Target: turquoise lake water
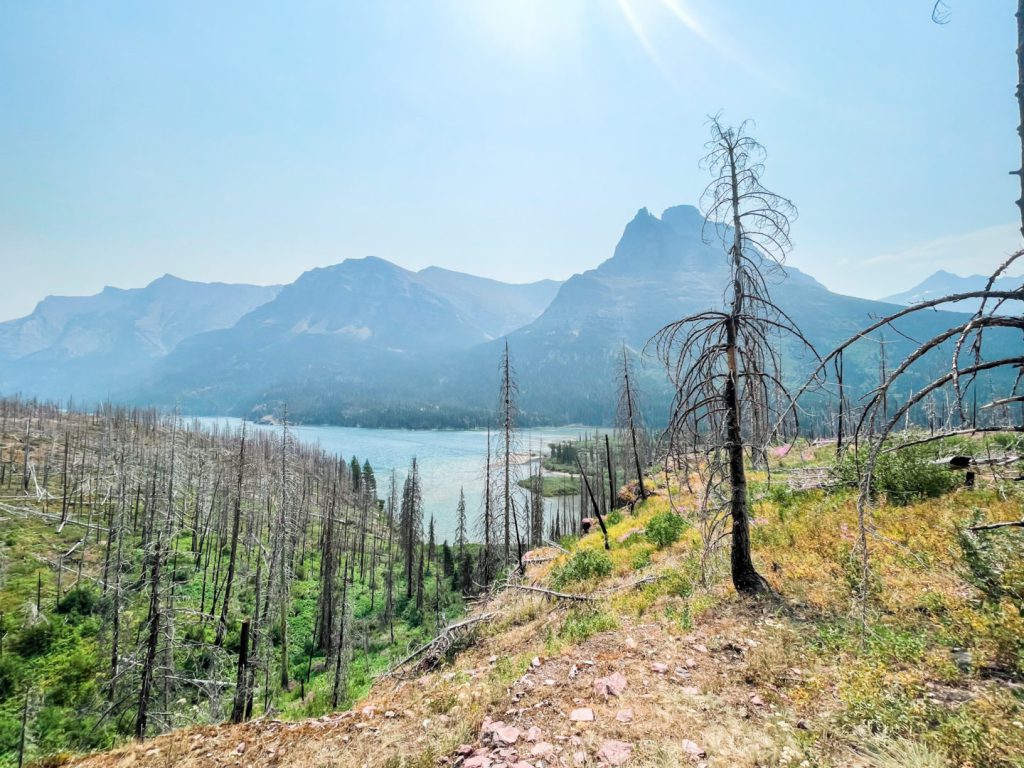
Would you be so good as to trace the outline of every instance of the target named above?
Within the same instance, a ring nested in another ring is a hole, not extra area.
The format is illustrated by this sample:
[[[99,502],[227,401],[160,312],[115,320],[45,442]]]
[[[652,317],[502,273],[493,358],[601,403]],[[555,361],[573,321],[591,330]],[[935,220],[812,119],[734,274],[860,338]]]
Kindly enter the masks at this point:
[[[425,524],[431,514],[435,517],[438,541],[454,538],[456,511],[460,490],[464,488],[470,520],[475,521],[482,507],[487,443],[486,430],[404,430],[290,425],[289,432],[297,439],[320,446],[326,451],[350,459],[354,454],[361,463],[367,459],[373,467],[381,498],[387,495],[392,469],[396,472],[400,490],[412,458],[416,456],[421,473]],[[519,441],[524,454],[529,446],[533,454],[548,453],[548,444],[596,432],[594,427],[571,426],[533,429],[521,432]],[[233,418],[208,417],[199,419],[200,423],[229,425],[234,428],[240,427],[241,420]],[[258,429],[280,431],[281,427],[260,425]],[[546,505],[552,511],[558,500],[548,499]],[[578,498],[561,501],[577,507]],[[521,470],[524,477],[528,471],[525,466]],[[529,494],[523,490],[524,500]]]

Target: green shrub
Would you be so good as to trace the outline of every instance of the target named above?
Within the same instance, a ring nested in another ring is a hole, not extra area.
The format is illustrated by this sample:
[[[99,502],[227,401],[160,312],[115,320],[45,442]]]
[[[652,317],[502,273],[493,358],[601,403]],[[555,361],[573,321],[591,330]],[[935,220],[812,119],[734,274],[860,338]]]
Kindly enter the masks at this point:
[[[97,602],[97,595],[95,591],[82,587],[76,587],[67,593],[58,603],[57,610],[59,614],[67,615],[88,616],[94,612]]]
[[[606,576],[611,573],[613,563],[609,556],[604,551],[596,550],[580,550],[573,555],[568,562],[555,568],[552,574],[551,582],[554,589],[560,589],[569,584]]]
[[[664,512],[654,516],[646,525],[646,537],[660,549],[664,548],[678,541],[688,524],[682,517],[672,512]]]
[[[974,531],[969,529],[984,522],[981,510],[975,509],[969,521],[957,531],[957,539],[963,559],[962,578],[981,592],[986,602],[994,605],[1005,599],[1009,599],[1020,613],[1024,615],[1024,545],[1024,538],[1017,529],[1009,528]]]
[[[0,700],[4,700],[15,694],[21,681],[23,675],[22,668],[22,663],[10,654],[6,654],[0,658]]]
[[[575,643],[579,643],[595,634],[617,628],[618,624],[614,617],[600,610],[584,609],[575,609],[568,614],[558,634],[560,638]]]
[[[621,511],[616,510],[609,513],[606,518],[606,522],[609,526],[618,524],[622,521],[623,517]]]
[[[906,505],[927,498],[939,497],[963,483],[962,475],[940,464],[932,464],[932,454],[924,447],[916,447],[878,455],[872,478],[872,492],[879,495],[884,494],[892,505]],[[841,480],[852,485],[857,485],[866,457],[866,450],[857,454],[848,451],[836,466],[835,471]]]
[[[12,643],[12,650],[26,658],[41,654],[48,650],[52,642],[54,633],[49,623],[43,621],[23,628],[15,637]]]

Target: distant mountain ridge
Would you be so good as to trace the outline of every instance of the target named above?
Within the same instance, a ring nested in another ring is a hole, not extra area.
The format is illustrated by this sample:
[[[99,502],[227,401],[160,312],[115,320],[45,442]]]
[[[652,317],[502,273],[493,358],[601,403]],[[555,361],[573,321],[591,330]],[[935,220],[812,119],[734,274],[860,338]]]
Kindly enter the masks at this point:
[[[209,330],[227,327],[277,294],[278,286],[194,282],[166,275],[137,290],[108,287],[93,296],[73,297],[50,296],[40,302],[29,316],[0,324],[0,390],[9,392],[22,391],[46,397],[96,397],[110,388],[117,388],[178,345],[182,340]]]
[[[278,414],[286,405],[292,420],[366,426],[417,427],[481,426],[489,422],[497,391],[497,364],[507,337],[519,379],[524,423],[607,423],[613,420],[617,373],[624,347],[635,357],[651,422],[663,421],[673,394],[649,341],[664,325],[694,313],[722,305],[728,267],[720,235],[693,206],[675,206],[657,216],[642,207],[626,226],[610,258],[562,283],[551,281],[514,285],[433,267],[414,272],[372,256],[304,272],[296,281],[268,294],[248,295],[249,305],[209,316],[196,299],[181,302],[191,319],[167,309],[167,299],[123,303],[116,288],[86,299],[45,300],[30,317],[0,325],[0,354],[6,357],[0,390],[91,400],[108,397],[129,402],[179,407],[184,412],[260,417]],[[768,278],[773,297],[823,353],[878,318],[895,310],[897,305],[836,294],[796,268],[772,268]],[[904,357],[918,340],[956,324],[962,315],[931,311],[902,320],[886,336],[886,351],[893,361]],[[877,383],[880,345],[867,341],[843,356],[850,397]],[[801,381],[814,357],[781,339],[785,376],[791,383]],[[913,371],[904,379],[910,388],[921,385],[925,373]],[[142,290],[163,296],[157,282]]]
[[[982,275],[973,275],[962,277],[944,270],[938,270],[919,284],[908,290],[886,297],[883,301],[904,305],[911,305],[950,295],[983,290],[991,277]],[[998,278],[993,286],[995,290],[1007,290],[1020,287],[1024,281],[1024,276]],[[965,299],[945,307],[952,310],[972,313],[977,311],[980,301],[975,299]],[[998,309],[1000,314],[1021,314],[1024,310],[1024,302],[1008,302]]]

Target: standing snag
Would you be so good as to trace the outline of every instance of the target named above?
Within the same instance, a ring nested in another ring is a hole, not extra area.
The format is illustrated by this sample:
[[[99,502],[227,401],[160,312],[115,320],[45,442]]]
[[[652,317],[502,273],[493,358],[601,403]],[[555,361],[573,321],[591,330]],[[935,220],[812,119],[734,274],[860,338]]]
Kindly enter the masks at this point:
[[[701,517],[705,520],[705,540],[710,547],[722,537],[726,518],[731,522],[731,571],[733,584],[740,593],[755,594],[767,589],[751,560],[745,456],[760,456],[774,433],[772,425],[791,408],[791,400],[782,381],[780,350],[782,336],[797,340],[798,345],[814,351],[790,317],[772,301],[765,276],[780,271],[790,246],[790,222],[797,215],[793,203],[762,186],[765,152],[761,144],[747,134],[747,123],[727,128],[716,117],[711,120],[711,134],[703,164],[713,176],[701,199],[705,220],[704,234],[721,240],[727,255],[728,272],[723,309],[708,309],[663,327],[652,339],[676,389],[668,427],[669,451],[680,466],[702,477]]]

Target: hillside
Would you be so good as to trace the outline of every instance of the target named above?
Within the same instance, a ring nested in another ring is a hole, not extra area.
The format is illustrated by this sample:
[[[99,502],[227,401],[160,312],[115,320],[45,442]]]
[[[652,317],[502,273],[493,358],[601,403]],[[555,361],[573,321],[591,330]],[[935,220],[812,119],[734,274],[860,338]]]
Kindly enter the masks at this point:
[[[275,297],[279,287],[192,282],[166,275],[139,289],[106,288],[94,296],[72,297],[51,296],[41,301],[28,317],[0,323],[0,393],[25,392],[45,399],[74,397],[96,401],[124,388],[126,381],[137,381],[156,360],[168,354],[183,340],[207,331],[230,327],[244,315]]]
[[[985,289],[990,277],[976,274],[964,277],[940,269],[917,285],[905,291],[886,297],[883,301],[906,305],[911,305],[944,296],[981,290]],[[1002,277],[993,282],[993,290],[1012,290],[1019,287],[1024,279],[1019,277]],[[980,302],[976,299],[965,299],[950,305],[951,309],[964,312],[976,312]],[[1004,304],[998,314],[1012,315],[1024,313],[1024,304],[1012,301]]]
[[[973,520],[1017,520],[1021,491],[990,474],[976,491],[949,489],[947,470],[926,463],[950,445],[916,452],[910,484],[889,490],[905,504],[882,503],[873,513],[871,594],[864,624],[856,598],[856,503],[852,489],[793,491],[777,479],[806,465],[826,465],[833,448],[804,446],[777,460],[775,485],[758,478],[754,534],[755,560],[778,594],[760,601],[738,598],[726,584],[721,555],[703,551],[690,497],[663,473],[651,478],[658,492],[633,510],[610,520],[611,552],[604,556],[597,532],[573,542],[565,555],[551,548],[536,552],[524,578],[477,606],[473,615],[483,618],[438,669],[415,664],[378,680],[367,697],[350,710],[296,723],[270,718],[239,726],[199,727],[69,763],[84,768],[228,766],[461,766],[468,768],[575,766],[872,766],[886,768],[955,765],[1010,767],[1022,765],[1020,680],[1024,669],[1021,594],[986,595],[973,586],[956,530]],[[1009,544],[1018,532],[1004,529],[967,540]],[[1010,556],[1003,584],[1021,583],[1020,559]],[[670,503],[682,511],[683,524],[665,527]]]

